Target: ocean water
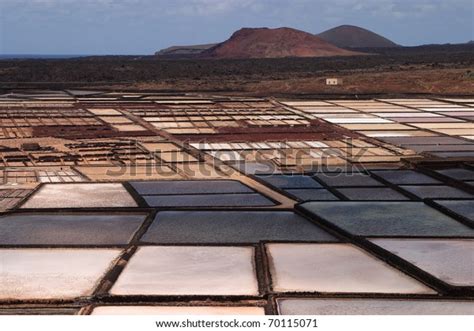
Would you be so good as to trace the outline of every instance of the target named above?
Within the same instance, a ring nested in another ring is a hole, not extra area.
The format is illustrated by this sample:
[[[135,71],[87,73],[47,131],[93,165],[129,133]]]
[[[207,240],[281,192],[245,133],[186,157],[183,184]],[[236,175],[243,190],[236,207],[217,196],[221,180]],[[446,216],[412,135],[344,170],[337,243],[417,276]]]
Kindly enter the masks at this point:
[[[92,56],[90,55],[69,55],[47,54],[0,54],[0,60],[11,59],[62,59],[75,58],[79,57]]]

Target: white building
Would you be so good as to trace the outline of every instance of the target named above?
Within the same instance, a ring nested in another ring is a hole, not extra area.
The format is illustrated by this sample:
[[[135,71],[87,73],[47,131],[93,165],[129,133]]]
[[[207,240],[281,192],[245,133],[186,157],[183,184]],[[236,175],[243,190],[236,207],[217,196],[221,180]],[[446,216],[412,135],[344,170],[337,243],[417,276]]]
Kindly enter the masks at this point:
[[[326,81],[326,85],[330,85],[333,86],[337,85],[341,85],[343,84],[343,80],[340,78],[327,78]]]

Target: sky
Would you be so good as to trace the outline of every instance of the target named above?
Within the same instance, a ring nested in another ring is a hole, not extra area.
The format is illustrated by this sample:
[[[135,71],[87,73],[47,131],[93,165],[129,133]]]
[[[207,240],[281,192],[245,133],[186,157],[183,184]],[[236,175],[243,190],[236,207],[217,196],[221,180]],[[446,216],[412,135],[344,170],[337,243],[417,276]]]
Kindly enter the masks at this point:
[[[400,44],[408,46],[433,43],[461,43],[474,39],[474,0],[242,0],[0,0],[0,54],[134,54],[152,54],[159,49],[174,45],[187,45],[218,42],[228,39],[233,32],[243,27],[291,27],[315,33],[343,24],[357,25],[374,31]]]

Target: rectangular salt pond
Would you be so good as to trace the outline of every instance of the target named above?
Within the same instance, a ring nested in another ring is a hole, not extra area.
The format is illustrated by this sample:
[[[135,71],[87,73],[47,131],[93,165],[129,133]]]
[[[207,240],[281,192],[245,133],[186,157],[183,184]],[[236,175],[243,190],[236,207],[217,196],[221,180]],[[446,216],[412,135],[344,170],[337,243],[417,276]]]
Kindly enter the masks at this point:
[[[219,247],[189,246],[160,246],[158,247],[141,247],[131,259],[111,290],[113,295],[218,295],[225,296],[245,295],[254,296],[259,294],[254,262],[254,247]]]
[[[111,266],[113,261],[118,257],[120,250],[114,249],[18,249],[0,249],[0,259],[2,266],[2,271],[0,275],[0,300],[26,300],[71,299],[91,295],[100,280]]]
[[[472,315],[474,310],[473,301],[435,300],[393,299],[385,299],[343,298],[339,299],[321,298],[283,298],[277,300],[278,309],[279,315]]]
[[[363,293],[434,294],[434,291],[399,271],[393,268],[356,247],[348,244],[268,244],[267,247],[274,292],[316,292],[339,293]]]
[[[334,242],[339,240],[304,218],[292,212],[280,211],[165,211],[158,213],[152,225],[141,239],[142,243],[169,244],[178,243],[182,244],[231,243],[258,243],[262,241],[311,241]]]
[[[354,235],[365,236],[391,236],[410,237],[414,236],[425,237],[461,237],[474,238],[474,230],[458,222],[452,218],[428,206],[421,202],[370,202],[329,201],[325,202],[309,202],[301,204],[302,209],[326,220],[336,226]]]
[[[134,199],[120,183],[81,183],[79,184],[76,183],[72,184],[45,184],[31,197],[20,208],[83,208],[106,207],[136,207],[137,205]]]
[[[449,284],[456,286],[474,286],[474,258],[473,254],[474,250],[474,240],[451,240],[429,239],[373,239],[372,242],[381,247],[404,259],[437,278]]]

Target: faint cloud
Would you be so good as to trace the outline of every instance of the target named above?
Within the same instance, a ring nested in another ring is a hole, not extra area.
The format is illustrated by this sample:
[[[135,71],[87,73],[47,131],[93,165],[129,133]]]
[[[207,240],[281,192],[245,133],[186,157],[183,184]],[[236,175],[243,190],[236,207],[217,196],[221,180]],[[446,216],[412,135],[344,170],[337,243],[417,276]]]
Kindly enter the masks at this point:
[[[346,5],[352,2],[353,3],[352,10],[363,14],[365,13],[377,17],[393,17],[397,19],[408,18],[412,17],[417,18],[431,15],[434,13],[441,12],[446,9],[447,5],[453,8],[473,9],[474,3],[472,0],[450,0],[448,5],[447,1],[437,0],[366,0],[362,2],[353,0],[340,0],[341,4],[345,3]]]
[[[210,16],[234,14],[243,15],[248,12],[265,14],[272,13],[283,14],[288,13],[306,16],[318,11],[327,15],[331,20],[340,19],[356,13],[363,15],[379,16],[400,18],[409,17],[418,17],[438,12],[447,6],[472,9],[474,2],[470,0],[366,0],[275,0],[83,0],[79,1],[75,0],[0,0],[0,6],[13,7],[19,10],[27,9],[34,10],[44,9],[53,10],[67,7],[72,10],[88,9],[118,11],[138,12],[144,15],[157,12],[163,15]]]
[[[225,14],[235,11],[242,10],[248,10],[257,11],[262,9],[265,1],[253,0],[176,0],[166,12],[171,15],[180,14],[190,16],[207,16]]]

